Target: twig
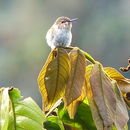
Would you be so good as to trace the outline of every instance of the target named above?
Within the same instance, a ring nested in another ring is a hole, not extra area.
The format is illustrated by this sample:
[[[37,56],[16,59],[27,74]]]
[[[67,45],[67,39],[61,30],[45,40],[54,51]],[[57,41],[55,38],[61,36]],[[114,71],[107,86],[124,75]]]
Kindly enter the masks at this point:
[[[128,59],[128,63],[129,65],[126,67],[121,67],[120,70],[124,72],[126,72],[130,71],[130,63],[130,59]]]

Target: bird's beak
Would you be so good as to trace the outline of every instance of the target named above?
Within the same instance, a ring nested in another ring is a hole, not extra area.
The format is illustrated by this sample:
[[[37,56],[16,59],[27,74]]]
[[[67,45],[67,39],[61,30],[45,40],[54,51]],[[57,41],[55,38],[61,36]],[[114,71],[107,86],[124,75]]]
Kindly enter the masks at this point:
[[[75,19],[70,19],[69,23],[70,22],[72,22],[77,20],[79,18],[73,18]]]

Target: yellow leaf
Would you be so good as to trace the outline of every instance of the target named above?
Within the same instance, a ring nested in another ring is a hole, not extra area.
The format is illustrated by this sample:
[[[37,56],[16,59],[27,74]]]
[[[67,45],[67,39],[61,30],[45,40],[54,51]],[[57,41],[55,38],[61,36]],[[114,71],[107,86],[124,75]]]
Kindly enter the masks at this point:
[[[130,79],[125,78],[122,74],[119,73],[116,69],[108,67],[104,67],[104,70],[109,77],[117,81],[118,84],[120,88],[123,93],[129,93],[130,91]]]
[[[121,80],[126,78],[125,77],[115,69],[111,67],[105,67],[103,68],[104,70],[110,78],[117,80]]]
[[[70,55],[71,68],[70,75],[66,89],[65,94],[65,107],[67,104],[67,106],[79,97],[80,97],[82,91],[82,87],[84,83],[85,79],[85,75],[86,61],[85,57],[82,53],[78,48],[75,48],[70,52],[69,57]]]
[[[91,72],[90,83],[90,84],[92,88],[93,97],[96,105],[97,105],[98,109],[102,119],[103,119],[103,123],[105,128],[112,127],[114,122],[116,109],[116,99],[115,94],[113,88],[113,86],[110,79],[107,77],[103,70],[102,66],[99,64],[95,64]]]
[[[38,77],[38,83],[42,97],[43,97],[43,103],[45,112],[46,111],[50,109],[64,94],[65,90],[66,84],[67,83],[70,71],[70,62],[69,57],[67,53],[64,49],[60,48],[56,48],[58,49],[53,50],[50,54],[47,60],[40,73]]]
[[[53,50],[49,55],[47,60],[45,64],[41,70],[38,77],[38,85],[43,99],[42,100],[43,104],[46,103],[44,104],[48,104],[47,92],[45,87],[44,80],[46,72],[46,69],[50,62],[53,60],[54,57]],[[44,101],[44,102],[43,103],[43,101]]]
[[[85,99],[86,95],[86,87],[87,87],[85,82],[83,88],[82,86],[82,91],[81,96],[72,102],[71,104],[66,107],[66,108],[68,111],[70,118],[73,119],[77,110],[78,107],[81,102]]]

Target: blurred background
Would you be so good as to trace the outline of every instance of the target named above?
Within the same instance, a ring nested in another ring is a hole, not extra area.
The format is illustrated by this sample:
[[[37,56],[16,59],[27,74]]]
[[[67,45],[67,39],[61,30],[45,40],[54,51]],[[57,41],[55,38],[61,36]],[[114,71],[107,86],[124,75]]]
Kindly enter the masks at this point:
[[[122,66],[127,66],[127,59],[130,58],[130,0],[65,0],[0,0],[0,86],[14,86],[20,89],[21,92],[24,97],[27,97],[31,96],[38,104],[41,104],[41,97],[38,89],[37,80],[38,75],[51,49],[50,49],[46,43],[45,36],[47,31],[59,16],[66,16],[72,18],[79,18],[78,21],[73,23],[72,34],[73,32],[73,46],[77,46],[91,54],[95,59],[101,62],[104,66],[108,66],[113,67],[117,69]],[[130,72],[123,74],[130,79]]]

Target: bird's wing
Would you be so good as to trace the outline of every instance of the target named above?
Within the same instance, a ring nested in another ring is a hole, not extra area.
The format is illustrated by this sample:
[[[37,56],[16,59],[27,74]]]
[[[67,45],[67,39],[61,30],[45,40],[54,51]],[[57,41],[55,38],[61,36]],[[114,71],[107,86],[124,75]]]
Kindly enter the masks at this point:
[[[47,41],[48,41],[48,40],[52,42],[54,38],[56,32],[54,28],[50,28],[47,33],[46,37]]]

